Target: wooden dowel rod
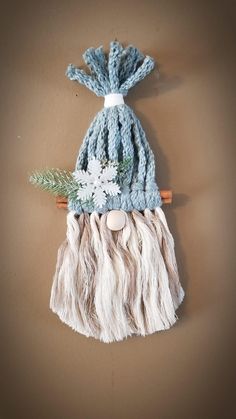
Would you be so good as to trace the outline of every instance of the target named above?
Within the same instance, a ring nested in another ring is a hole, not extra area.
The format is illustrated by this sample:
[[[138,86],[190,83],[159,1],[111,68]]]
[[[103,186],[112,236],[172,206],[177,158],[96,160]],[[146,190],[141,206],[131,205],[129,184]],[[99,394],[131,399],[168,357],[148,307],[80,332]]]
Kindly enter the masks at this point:
[[[160,193],[162,199],[172,199],[172,191],[170,190],[161,190]],[[67,198],[60,196],[59,195],[56,199],[57,202],[60,202],[67,203]]]
[[[160,193],[162,200],[163,204],[171,204],[172,202],[172,191],[170,190],[161,190]],[[56,199],[56,204],[57,208],[62,209],[60,208],[66,209],[67,207],[67,198],[58,196]]]
[[[170,190],[160,190],[161,199],[162,198],[168,198],[172,199],[172,191]]]

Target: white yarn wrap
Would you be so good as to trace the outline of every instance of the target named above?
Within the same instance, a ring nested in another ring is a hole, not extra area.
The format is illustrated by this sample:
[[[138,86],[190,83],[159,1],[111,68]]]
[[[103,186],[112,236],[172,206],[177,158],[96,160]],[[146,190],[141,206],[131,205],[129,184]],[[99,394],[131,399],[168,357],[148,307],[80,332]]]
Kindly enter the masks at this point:
[[[118,105],[124,104],[124,102],[123,95],[119,93],[110,93],[112,94],[105,95],[104,98],[105,99],[104,103],[104,107],[110,107]]]

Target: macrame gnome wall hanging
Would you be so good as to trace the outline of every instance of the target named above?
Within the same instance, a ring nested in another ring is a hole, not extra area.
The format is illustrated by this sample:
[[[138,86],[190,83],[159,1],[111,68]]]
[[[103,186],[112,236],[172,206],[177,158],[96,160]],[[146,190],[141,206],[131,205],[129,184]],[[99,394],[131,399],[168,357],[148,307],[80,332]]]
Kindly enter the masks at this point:
[[[123,97],[127,95],[129,90],[153,70],[155,61],[149,56],[144,56],[138,49],[131,45],[124,49],[120,43],[115,41],[110,43],[110,52],[106,56],[102,47],[87,49],[83,55],[84,61],[90,70],[90,74],[70,64],[66,73],[69,79],[85,85],[97,95],[105,98],[104,107],[95,117],[84,138],[76,163],[74,172],[57,169],[34,172],[29,179],[32,183],[67,200],[68,204],[67,227],[67,238],[59,249],[56,270],[51,291],[50,308],[59,316],[62,321],[78,332],[108,342],[119,341],[132,335],[146,335],[169,328],[177,321],[176,309],[183,300],[184,292],[180,284],[174,249],[174,241],[168,227],[164,213],[161,208],[163,201],[155,180],[155,165],[154,156],[140,122],[130,107],[124,103]]]

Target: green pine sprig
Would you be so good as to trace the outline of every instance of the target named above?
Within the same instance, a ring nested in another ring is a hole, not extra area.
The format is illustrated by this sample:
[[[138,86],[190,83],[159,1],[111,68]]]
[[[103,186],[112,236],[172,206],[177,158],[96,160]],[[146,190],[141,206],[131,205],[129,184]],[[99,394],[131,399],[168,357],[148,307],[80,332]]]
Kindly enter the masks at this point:
[[[68,198],[74,201],[77,197],[77,192],[80,186],[75,180],[71,172],[61,169],[55,168],[50,169],[46,169],[42,171],[35,171],[30,175],[29,180],[32,184],[42,189],[51,193],[56,196],[60,196]]]
[[[131,163],[132,159],[133,158],[129,157],[123,160],[118,163],[117,172],[119,178],[124,178],[126,175],[128,170],[129,170]]]

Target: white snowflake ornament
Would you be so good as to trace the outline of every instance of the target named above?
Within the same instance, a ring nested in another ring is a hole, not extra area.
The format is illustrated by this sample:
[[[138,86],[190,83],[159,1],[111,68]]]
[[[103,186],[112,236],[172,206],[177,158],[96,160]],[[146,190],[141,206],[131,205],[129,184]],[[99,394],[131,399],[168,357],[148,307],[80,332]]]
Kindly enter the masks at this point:
[[[108,164],[105,168],[103,168],[101,162],[94,158],[88,162],[87,171],[81,170],[77,170],[73,172],[73,176],[78,183],[82,185],[77,193],[78,199],[83,200],[92,198],[96,207],[100,208],[103,207],[107,199],[107,195],[111,195],[114,196],[120,193],[120,188],[117,183],[113,181],[117,174],[117,167],[109,161]]]

